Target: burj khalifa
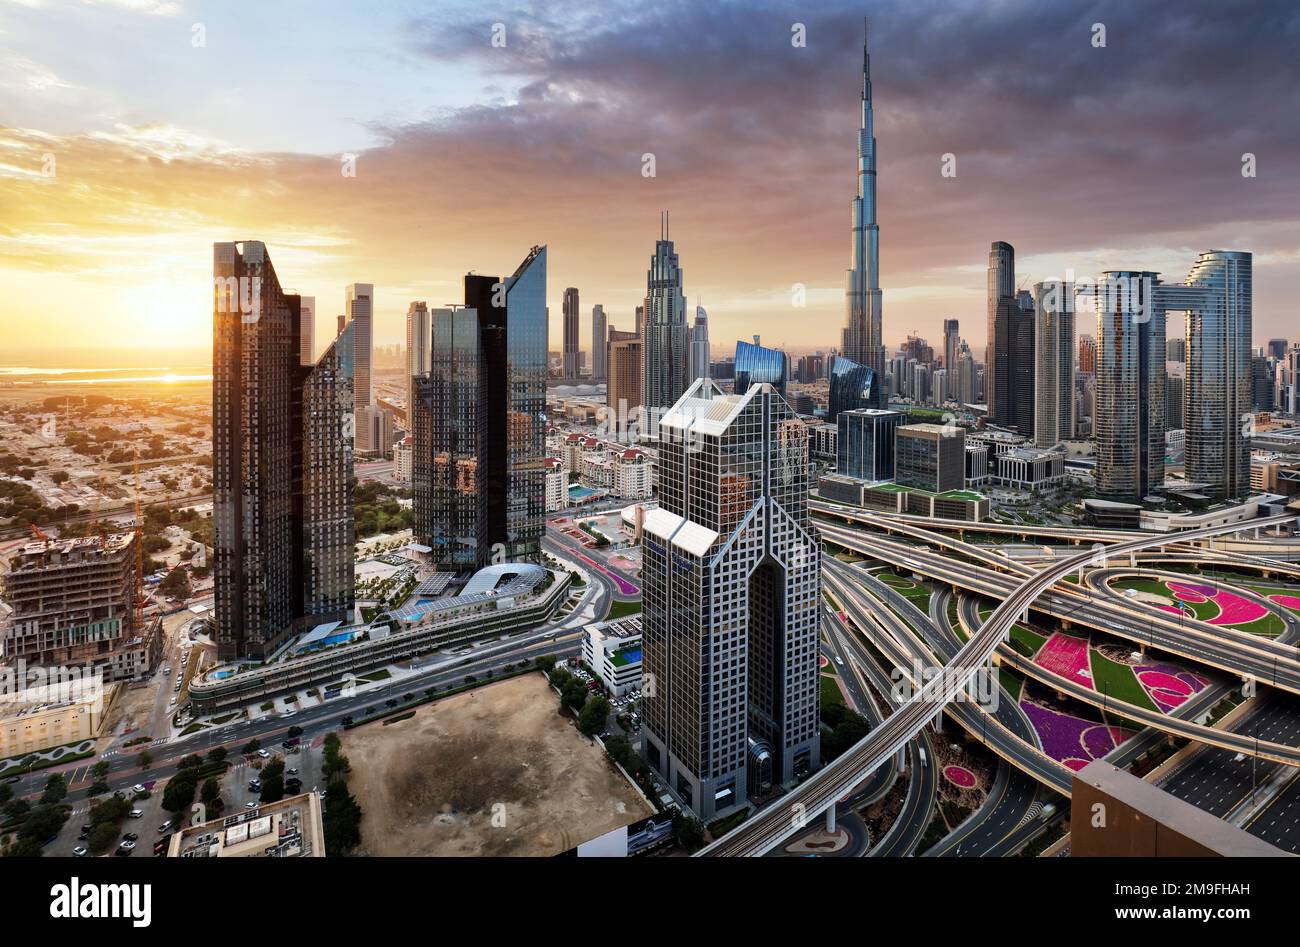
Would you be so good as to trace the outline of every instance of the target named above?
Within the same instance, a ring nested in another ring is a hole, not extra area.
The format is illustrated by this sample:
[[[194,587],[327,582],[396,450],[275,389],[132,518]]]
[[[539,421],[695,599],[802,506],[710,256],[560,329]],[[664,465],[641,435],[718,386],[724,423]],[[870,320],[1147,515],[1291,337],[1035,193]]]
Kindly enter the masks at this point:
[[[869,53],[864,35],[863,60],[862,114],[858,148],[858,189],[852,210],[853,230],[852,268],[847,271],[846,290],[846,324],[842,334],[842,356],[871,370],[869,401],[876,407],[884,407],[887,399],[884,389],[885,356],[882,333],[882,295],[879,283],[879,230],[876,220],[876,143],[873,132],[873,116]]]

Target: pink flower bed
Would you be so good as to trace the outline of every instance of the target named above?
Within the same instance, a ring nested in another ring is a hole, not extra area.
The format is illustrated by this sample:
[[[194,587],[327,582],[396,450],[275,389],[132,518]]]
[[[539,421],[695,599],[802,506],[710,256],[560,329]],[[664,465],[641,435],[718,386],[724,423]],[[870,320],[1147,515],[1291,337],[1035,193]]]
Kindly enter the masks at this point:
[[[1219,608],[1219,614],[1207,620],[1208,623],[1223,626],[1232,626],[1250,623],[1266,616],[1269,612],[1263,605],[1246,599],[1232,592],[1207,585],[1165,582],[1179,600],[1196,603],[1212,600]]]
[[[1289,609],[1300,611],[1300,597],[1280,594],[1269,596],[1269,600],[1281,605]]]
[[[973,773],[964,767],[954,765],[946,767],[943,771],[944,776],[949,782],[958,787],[964,789],[973,788],[976,784],[977,780]]]
[[[1088,653],[1088,639],[1056,632],[1048,640],[1034,658],[1035,663],[1046,670],[1071,680],[1092,686],[1092,681]]]

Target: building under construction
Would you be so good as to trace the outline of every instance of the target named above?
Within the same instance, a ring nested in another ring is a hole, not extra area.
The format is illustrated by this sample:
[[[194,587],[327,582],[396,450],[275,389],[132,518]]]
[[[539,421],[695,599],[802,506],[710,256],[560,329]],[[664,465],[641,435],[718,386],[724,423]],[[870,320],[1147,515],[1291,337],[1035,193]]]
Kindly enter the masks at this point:
[[[142,614],[142,598],[138,592],[137,533],[64,539],[37,538],[12,555],[9,570],[0,581],[0,659],[6,664],[21,660],[29,667],[100,666],[109,680],[139,679],[151,671],[160,657],[162,640],[160,616]]]

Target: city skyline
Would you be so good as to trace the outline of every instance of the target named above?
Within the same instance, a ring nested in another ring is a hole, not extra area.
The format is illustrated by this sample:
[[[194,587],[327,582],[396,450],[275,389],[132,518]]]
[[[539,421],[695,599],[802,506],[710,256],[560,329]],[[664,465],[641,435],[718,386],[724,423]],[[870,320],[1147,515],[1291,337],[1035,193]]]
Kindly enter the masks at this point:
[[[630,325],[656,212],[674,214],[673,241],[692,269],[687,304],[707,296],[715,345],[760,333],[770,345],[832,348],[843,322],[843,202],[853,182],[847,160],[860,67],[858,7],[802,14],[807,46],[792,45],[791,16],[762,7],[741,17],[685,8],[650,12],[621,8],[604,23],[550,6],[505,17],[506,46],[490,46],[491,24],[450,5],[380,14],[368,42],[403,44],[429,61],[444,85],[425,77],[376,107],[364,95],[402,82],[391,70],[377,69],[335,107],[316,100],[288,119],[289,82],[258,101],[249,88],[215,91],[203,56],[254,57],[267,37],[244,37],[237,51],[227,41],[237,22],[224,10],[177,1],[112,10],[134,26],[127,53],[175,73],[175,88],[157,90],[88,62],[58,61],[46,35],[76,41],[110,11],[90,6],[60,8],[61,31],[48,30],[51,6],[0,4],[0,24],[14,53],[0,63],[0,87],[11,93],[0,117],[0,202],[8,209],[0,271],[13,290],[0,305],[0,345],[11,351],[55,345],[62,336],[108,346],[140,333],[138,348],[206,347],[207,253],[214,233],[255,235],[275,248],[297,291],[317,298],[317,350],[331,337],[345,286],[363,279],[376,285],[375,344],[400,343],[410,300],[445,306],[471,264],[504,271],[519,239],[552,247],[551,332],[560,339],[561,287],[574,285],[616,325]],[[980,11],[972,5],[917,30],[917,13],[896,5],[870,11],[880,172],[891,184],[880,193],[881,273],[891,301],[883,339],[890,348],[911,331],[937,340],[945,317],[964,321],[972,349],[982,351],[983,264],[990,241],[1005,240],[1018,247],[1018,284],[1129,265],[1181,279],[1186,260],[1207,248],[1242,247],[1255,256],[1255,344],[1292,333],[1285,291],[1300,275],[1293,214],[1283,196],[1295,189],[1295,141],[1280,118],[1297,66],[1273,51],[1295,16],[1280,4],[1259,6],[1249,29],[1207,3],[1187,7],[1191,31],[1114,6]],[[683,32],[727,37],[707,58],[687,39],[664,57],[643,36],[662,16]],[[493,193],[508,178],[522,216],[497,224],[467,192]],[[294,21],[302,46],[284,56],[328,59],[338,39]],[[1100,106],[1131,133],[1101,145],[1078,117]],[[524,128],[537,146],[522,156],[502,157],[503,133]],[[1013,74],[992,47],[1019,37],[1025,45]],[[666,116],[650,137],[629,119],[647,108]],[[1093,15],[1108,26],[1106,48],[1089,44]],[[716,91],[704,104],[683,85],[702,81]],[[969,81],[954,89],[940,73],[959,67]],[[795,283],[806,287],[806,312],[790,304]],[[1123,54],[1135,42],[1150,54],[1142,66]],[[340,156],[356,154],[356,177],[343,177]],[[193,47],[191,25],[202,17],[206,46]],[[1257,178],[1240,173],[1246,152],[1258,159]],[[940,176],[945,153],[956,157],[956,178]],[[357,15],[335,6],[328,13],[336,27]],[[656,177],[642,177],[644,153],[656,156]],[[1043,129],[1043,135],[997,136],[1010,128]],[[1164,154],[1177,154],[1178,175],[1166,174]],[[617,216],[596,212],[612,200],[621,206]],[[1029,73],[1042,75],[1045,87],[1024,85]],[[275,12],[268,40],[289,14]],[[185,110],[185,93],[204,105]]]

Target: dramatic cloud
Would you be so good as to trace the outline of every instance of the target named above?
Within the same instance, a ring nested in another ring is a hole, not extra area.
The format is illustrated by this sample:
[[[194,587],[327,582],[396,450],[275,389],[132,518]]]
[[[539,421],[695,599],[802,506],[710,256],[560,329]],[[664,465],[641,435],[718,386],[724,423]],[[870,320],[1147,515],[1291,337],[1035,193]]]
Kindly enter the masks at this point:
[[[392,61],[411,75],[454,72],[476,91],[468,102],[395,119],[383,100],[359,117],[379,144],[358,151],[356,178],[340,175],[340,156],[269,153],[173,123],[139,123],[48,140],[29,130],[0,131],[0,266],[37,286],[42,269],[129,290],[130,269],[178,274],[201,295],[173,303],[198,339],[206,330],[204,286],[213,239],[264,238],[287,281],[319,298],[323,319],[350,280],[374,281],[379,291],[381,340],[397,341],[406,299],[453,302],[464,271],[508,272],[534,243],[549,243],[556,334],[563,287],[579,286],[584,310],[599,301],[623,328],[640,298],[661,210],[669,210],[689,293],[710,308],[715,346],[760,331],[769,342],[826,347],[837,343],[855,166],[863,7],[845,3],[591,5],[543,3],[485,13],[480,5],[439,6],[392,27]],[[895,341],[913,329],[935,339],[941,318],[956,316],[975,349],[983,347],[983,271],[989,242],[1006,239],[1017,247],[1022,279],[1140,265],[1181,279],[1198,250],[1218,246],[1256,251],[1256,338],[1297,335],[1290,300],[1300,276],[1300,124],[1295,121],[1300,13],[1290,2],[1252,3],[1248,15],[1225,5],[1194,0],[1169,8],[1127,3],[870,4],[886,338]],[[58,178],[38,181],[30,174],[47,151],[58,155]],[[60,72],[56,64],[9,71],[41,84]],[[789,305],[794,283],[809,287],[807,310]],[[955,155],[956,178],[939,174],[943,155]],[[790,44],[795,22],[806,27],[807,47]],[[1245,153],[1255,155],[1257,177],[1241,176]],[[19,48],[12,63],[50,60]],[[655,156],[656,177],[641,176],[646,153]],[[313,49],[285,55],[337,56],[338,50]],[[1097,22],[1105,26],[1105,48],[1092,45]],[[505,47],[491,43],[497,23],[504,25]],[[104,316],[129,321],[113,304]]]

